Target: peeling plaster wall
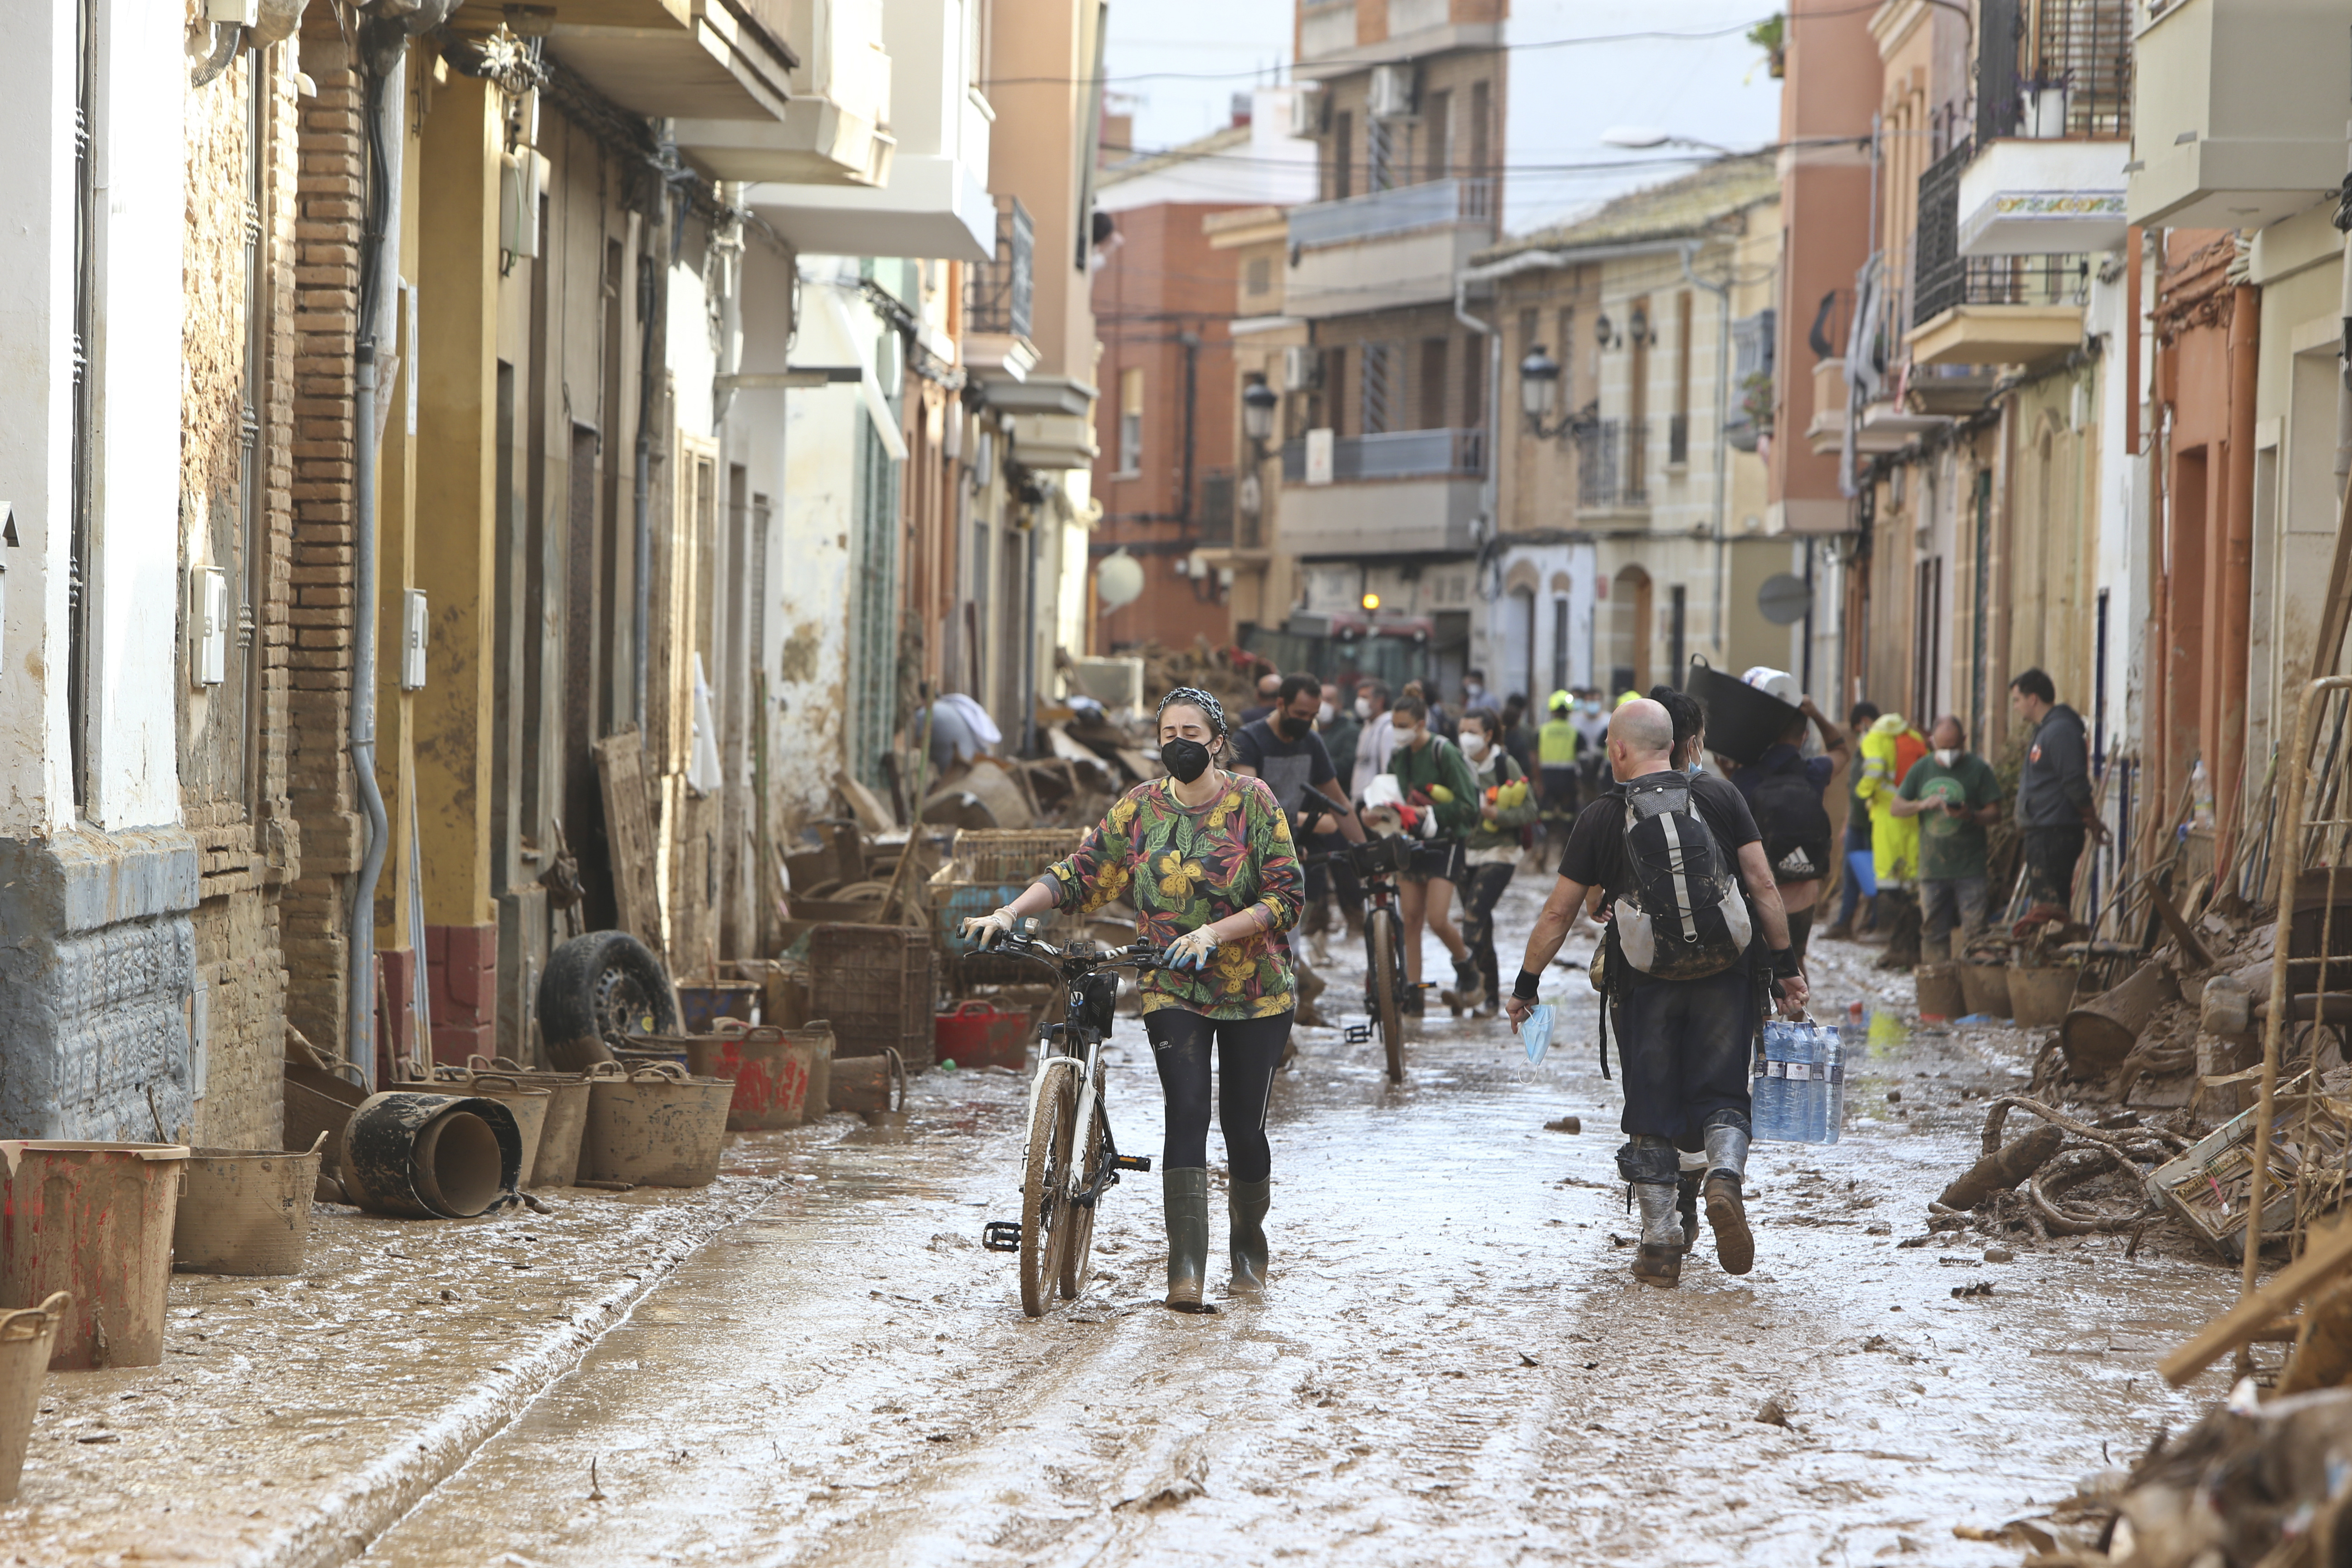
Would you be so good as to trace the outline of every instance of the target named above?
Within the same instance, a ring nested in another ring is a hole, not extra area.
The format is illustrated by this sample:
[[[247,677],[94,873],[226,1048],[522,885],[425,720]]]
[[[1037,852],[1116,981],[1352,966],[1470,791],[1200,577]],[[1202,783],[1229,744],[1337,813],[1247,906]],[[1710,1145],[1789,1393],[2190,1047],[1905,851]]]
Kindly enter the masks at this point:
[[[782,710],[770,764],[771,794],[788,827],[830,813],[834,774],[840,765],[846,736],[844,710],[848,672],[847,618],[851,534],[856,496],[854,461],[864,403],[856,386],[831,386],[786,394],[783,489],[775,528],[783,565],[777,575],[773,617],[779,650],[774,696]]]

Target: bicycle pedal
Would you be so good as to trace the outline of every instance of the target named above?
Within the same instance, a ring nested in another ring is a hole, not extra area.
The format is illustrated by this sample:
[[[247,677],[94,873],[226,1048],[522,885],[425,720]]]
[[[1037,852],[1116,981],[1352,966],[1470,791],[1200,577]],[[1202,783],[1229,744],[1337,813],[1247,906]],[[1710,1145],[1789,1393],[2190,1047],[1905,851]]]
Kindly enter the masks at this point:
[[[1003,1252],[1018,1252],[1021,1247],[1023,1227],[1021,1222],[1005,1220],[987,1221],[983,1228],[982,1246],[985,1250]]]
[[[1369,1043],[1372,1036],[1372,1026],[1369,1024],[1343,1026],[1343,1042],[1351,1045]]]
[[[1115,1169],[1147,1173],[1152,1169],[1152,1159],[1143,1156],[1117,1156],[1112,1163]]]

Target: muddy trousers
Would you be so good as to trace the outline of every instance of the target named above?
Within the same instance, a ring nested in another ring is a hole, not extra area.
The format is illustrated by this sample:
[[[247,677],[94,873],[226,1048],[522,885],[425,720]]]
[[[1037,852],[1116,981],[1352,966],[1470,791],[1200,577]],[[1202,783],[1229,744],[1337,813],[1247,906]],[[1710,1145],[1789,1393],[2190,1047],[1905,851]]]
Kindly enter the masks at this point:
[[[1463,913],[1460,931],[1484,982],[1488,1000],[1502,997],[1498,958],[1495,943],[1494,910],[1517,869],[1512,862],[1495,864],[1473,864],[1467,867],[1460,888]]]
[[[1162,1163],[1169,1169],[1204,1168],[1211,1107],[1213,1042],[1217,1058],[1217,1109],[1234,1182],[1257,1182],[1269,1178],[1271,1159],[1265,1127],[1271,1086],[1293,1025],[1292,1014],[1256,1019],[1214,1019],[1181,1008],[1164,1007],[1145,1016],[1144,1023],[1163,1088],[1166,1105]]]
[[[1717,975],[1688,982],[1629,981],[1612,1010],[1612,1031],[1619,1045],[1625,1103],[1621,1127],[1629,1138],[1659,1140],[1667,1163],[1658,1180],[1674,1182],[1673,1143],[1702,1135],[1709,1125],[1750,1127],[1749,1064],[1754,1049],[1754,981],[1742,964]]]

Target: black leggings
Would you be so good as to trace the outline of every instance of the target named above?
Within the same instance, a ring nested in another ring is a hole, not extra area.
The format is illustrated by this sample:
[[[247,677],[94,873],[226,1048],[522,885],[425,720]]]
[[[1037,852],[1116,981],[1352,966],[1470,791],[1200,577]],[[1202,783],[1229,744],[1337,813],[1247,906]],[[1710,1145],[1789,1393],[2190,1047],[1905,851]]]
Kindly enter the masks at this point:
[[[1499,964],[1494,940],[1493,910],[1515,873],[1516,866],[1508,862],[1471,865],[1467,869],[1465,880],[1460,885],[1464,913],[1461,930],[1486,985],[1490,1004],[1499,996]]]
[[[1233,1180],[1255,1182],[1270,1176],[1271,1153],[1265,1128],[1271,1085],[1293,1025],[1292,1014],[1256,1019],[1213,1019],[1181,1008],[1165,1007],[1145,1016],[1144,1023],[1163,1087],[1166,1107],[1162,1163],[1169,1169],[1202,1168],[1207,1164],[1206,1146],[1211,1110],[1211,1043],[1214,1039],[1221,1067],[1218,1110]]]

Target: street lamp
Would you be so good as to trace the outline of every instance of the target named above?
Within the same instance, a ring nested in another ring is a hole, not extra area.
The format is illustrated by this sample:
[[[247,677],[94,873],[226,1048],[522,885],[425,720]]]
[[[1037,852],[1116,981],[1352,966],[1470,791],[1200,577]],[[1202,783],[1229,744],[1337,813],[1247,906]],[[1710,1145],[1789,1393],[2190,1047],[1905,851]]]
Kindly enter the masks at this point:
[[[1275,415],[1280,400],[1279,395],[1263,380],[1253,380],[1246,385],[1243,394],[1243,426],[1244,436],[1263,448],[1273,436]]]
[[[1559,363],[1549,356],[1544,344],[1532,345],[1519,367],[1523,412],[1533,425],[1539,426],[1555,405],[1560,371]]]

